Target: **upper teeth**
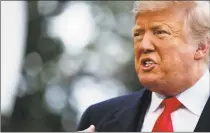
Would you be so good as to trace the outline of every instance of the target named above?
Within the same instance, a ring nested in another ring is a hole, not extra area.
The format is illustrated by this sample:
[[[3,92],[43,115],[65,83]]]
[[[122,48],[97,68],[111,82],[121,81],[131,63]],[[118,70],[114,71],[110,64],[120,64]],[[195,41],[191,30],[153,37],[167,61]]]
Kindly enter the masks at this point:
[[[145,66],[149,66],[153,64],[153,61],[146,61],[145,64]]]
[[[144,63],[149,64],[153,64],[153,61],[147,61]]]

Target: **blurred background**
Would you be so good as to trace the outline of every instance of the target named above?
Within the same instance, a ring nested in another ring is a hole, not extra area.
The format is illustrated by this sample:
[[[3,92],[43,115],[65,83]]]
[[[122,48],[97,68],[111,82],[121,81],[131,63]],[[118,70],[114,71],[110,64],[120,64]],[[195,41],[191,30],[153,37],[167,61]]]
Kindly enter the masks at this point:
[[[142,87],[138,80],[137,76],[134,69],[134,58],[132,34],[132,28],[134,24],[132,13],[132,7],[133,1],[28,1],[1,1],[1,131],[20,132],[28,131],[45,132],[75,131],[82,114],[88,106],[107,99],[140,90]]]

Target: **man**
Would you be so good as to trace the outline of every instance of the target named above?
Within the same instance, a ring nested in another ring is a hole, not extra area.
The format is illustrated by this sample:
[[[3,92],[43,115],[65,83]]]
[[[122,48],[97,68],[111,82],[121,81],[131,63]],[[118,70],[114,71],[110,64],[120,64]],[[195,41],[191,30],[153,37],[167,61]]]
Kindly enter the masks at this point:
[[[115,98],[90,106],[83,115],[78,127],[78,131],[91,131],[114,132],[121,132],[125,131],[130,132],[152,132],[162,132],[166,131],[170,132],[199,131],[210,131],[210,82],[208,66],[208,57],[210,46],[210,5],[208,1],[204,2],[188,1],[141,1],[134,3],[135,25],[133,29],[135,56],[135,68],[140,82],[144,85],[145,89],[137,92]]]

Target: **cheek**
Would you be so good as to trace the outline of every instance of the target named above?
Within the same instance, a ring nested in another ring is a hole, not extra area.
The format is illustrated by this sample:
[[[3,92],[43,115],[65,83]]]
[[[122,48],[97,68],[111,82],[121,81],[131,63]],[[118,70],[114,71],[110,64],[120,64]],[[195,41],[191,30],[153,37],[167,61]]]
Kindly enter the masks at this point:
[[[189,68],[189,65],[192,64],[193,59],[193,55],[192,51],[188,50],[188,48],[184,47],[172,47],[170,48],[169,48],[163,52],[162,57],[164,66],[163,67],[167,69],[182,69]]]
[[[194,47],[193,47],[189,45],[184,43],[179,43],[182,44],[178,47],[176,49],[177,54],[177,58],[179,58],[180,62],[181,63],[187,67],[190,65],[192,65],[192,64],[194,60]]]
[[[136,53],[134,55],[135,59],[134,57],[135,69],[137,73],[138,71],[139,66],[138,59]]]
[[[138,45],[134,45],[134,50],[135,64],[135,68],[137,72],[138,69],[140,64],[139,60],[140,56],[139,50],[137,46]]]
[[[138,48],[139,44],[136,42],[134,42],[134,50],[135,58],[137,59],[141,58],[140,57],[139,46]]]
[[[181,55],[181,59],[183,63],[185,66],[183,67],[190,68],[190,65],[191,67],[194,61],[194,55],[192,51],[187,51],[184,53],[179,54]]]
[[[180,57],[181,57],[179,49],[176,45],[173,45],[173,43],[166,41],[168,42],[162,43],[162,44],[159,48],[159,53],[162,65],[160,66],[163,68],[167,70],[168,69],[170,69],[176,65],[181,63]]]

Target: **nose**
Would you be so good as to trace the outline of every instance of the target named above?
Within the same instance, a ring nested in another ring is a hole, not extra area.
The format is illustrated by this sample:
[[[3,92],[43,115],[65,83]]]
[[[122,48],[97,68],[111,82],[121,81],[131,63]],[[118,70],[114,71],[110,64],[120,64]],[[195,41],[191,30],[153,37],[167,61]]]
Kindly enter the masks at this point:
[[[145,34],[142,41],[139,45],[139,49],[140,53],[144,53],[145,54],[153,52],[155,50],[154,43],[152,40],[152,35],[149,34],[151,33],[145,33]]]

